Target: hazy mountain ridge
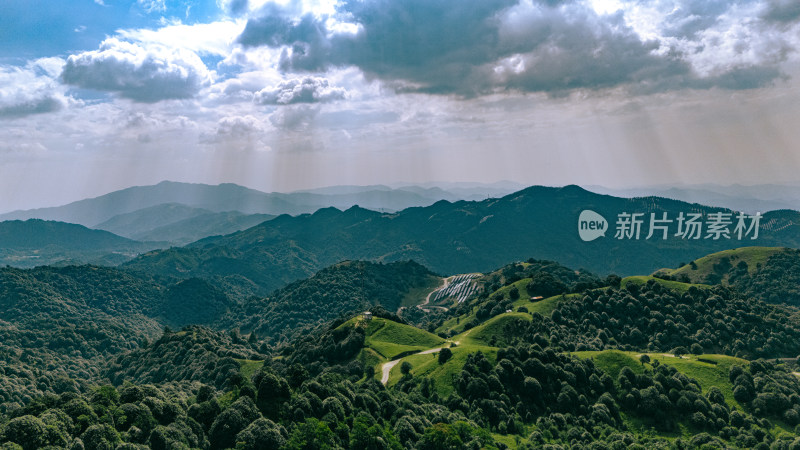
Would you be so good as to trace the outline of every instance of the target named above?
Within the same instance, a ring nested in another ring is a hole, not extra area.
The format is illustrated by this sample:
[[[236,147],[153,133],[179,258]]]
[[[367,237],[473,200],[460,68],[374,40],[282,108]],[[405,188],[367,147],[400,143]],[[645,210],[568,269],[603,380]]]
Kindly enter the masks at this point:
[[[134,241],[103,230],[93,230],[80,225],[35,219],[24,221],[17,220],[0,222],[0,264],[21,267],[30,267],[60,263],[68,261],[89,262],[116,259],[127,260],[146,251],[163,247],[163,243]]]
[[[95,228],[109,231],[122,236],[141,241],[156,241],[167,242],[177,245],[184,245],[208,236],[228,234],[248,228],[275,217],[267,214],[244,214],[237,211],[215,212],[206,209],[190,207],[179,203],[168,203],[141,209],[136,211],[115,216],[107,221],[95,226]]]
[[[614,272],[623,275],[650,273],[661,267],[672,267],[715,251],[747,245],[800,246],[800,213],[793,211],[776,211],[763,214],[758,239],[684,240],[677,238],[645,240],[646,228],[639,240],[617,240],[610,229],[605,237],[592,242],[581,242],[577,232],[577,217],[582,210],[590,209],[606,217],[612,227],[619,212],[667,212],[673,219],[681,212],[731,212],[723,209],[656,197],[627,199],[595,194],[576,186],[553,188],[535,186],[498,199],[489,199],[477,202],[460,201],[453,203],[441,201],[426,207],[416,207],[390,214],[354,207],[341,211],[331,207],[295,217],[285,215],[240,232],[201,240],[184,248],[152,252],[128,263],[125,267],[177,276],[215,277],[236,272],[261,286],[265,293],[290,281],[305,277],[326,266],[345,259],[364,259],[388,262],[412,259],[442,274],[488,271],[507,262],[532,257],[558,261],[563,264],[604,274]]]
[[[214,212],[224,212],[237,211],[243,214],[293,215],[313,212],[323,207],[333,207],[344,209],[357,205],[370,209],[395,211],[414,206],[427,206],[439,200],[479,199],[491,195],[507,194],[513,191],[512,185],[454,186],[455,194],[436,187],[401,186],[394,188],[380,185],[370,186],[338,186],[285,193],[267,193],[230,183],[211,185],[164,181],[156,185],[131,187],[93,198],[77,201],[62,206],[10,212],[0,215],[0,220],[20,220],[36,218],[80,224],[94,228],[120,215],[127,214],[164,204],[180,204],[187,208],[205,209]]]
[[[728,208],[737,211],[743,211],[750,214],[783,209],[800,210],[800,186],[769,184],[746,186],[739,185],[723,186],[708,184],[682,186],[658,186],[624,189],[614,189],[601,186],[584,186],[590,191],[602,194],[624,197],[656,196],[675,199],[692,203],[697,203]]]

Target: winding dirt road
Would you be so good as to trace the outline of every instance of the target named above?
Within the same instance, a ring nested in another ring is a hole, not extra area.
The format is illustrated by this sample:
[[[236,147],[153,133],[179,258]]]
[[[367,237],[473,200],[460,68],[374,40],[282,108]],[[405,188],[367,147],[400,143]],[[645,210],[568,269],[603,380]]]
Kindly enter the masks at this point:
[[[383,364],[381,367],[382,372],[381,383],[385,385],[388,383],[391,370],[402,360],[398,359]],[[440,351],[446,347],[440,347],[426,350],[415,353],[412,355],[419,355],[436,353]],[[411,356],[410,354],[406,356]]]
[[[448,287],[450,283],[450,281],[453,277],[452,276],[443,279],[443,284],[438,288],[430,292],[426,297],[425,301],[417,306],[417,308],[425,312],[430,312],[430,310],[425,308],[429,303],[431,296],[435,293]],[[448,308],[440,306],[431,306],[429,307],[441,309],[448,312]]]

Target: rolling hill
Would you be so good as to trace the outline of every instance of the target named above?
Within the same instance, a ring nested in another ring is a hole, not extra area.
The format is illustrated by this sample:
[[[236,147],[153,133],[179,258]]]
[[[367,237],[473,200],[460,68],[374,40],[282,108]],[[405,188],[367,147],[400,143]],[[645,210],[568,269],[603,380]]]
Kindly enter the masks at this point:
[[[160,243],[140,242],[124,238],[106,231],[89,229],[84,226],[60,222],[32,219],[25,221],[16,220],[0,222],[0,264],[18,267],[31,267],[58,263],[77,262],[82,263],[108,261],[117,263],[128,260],[140,253],[160,247]]]
[[[744,247],[719,252],[707,255],[675,269],[663,269],[656,272],[656,276],[672,279],[713,284],[721,284],[733,287],[747,296],[774,303],[800,305],[800,250],[780,247]]]
[[[245,214],[234,211],[220,212],[213,212],[205,209],[189,207],[181,204],[170,203],[157,205],[128,213],[118,215],[94,227],[98,229],[109,231],[134,240],[166,242],[172,245],[184,245],[209,236],[228,234],[245,229],[274,218],[274,215],[262,214]]]
[[[459,303],[451,298],[450,309],[430,314],[437,335],[415,327],[388,310],[414,305],[441,285],[441,278],[412,261],[388,264],[348,261],[326,268],[307,280],[297,281],[265,298],[234,303],[212,329],[191,325],[176,331],[160,328],[162,319],[148,318],[184,306],[179,318],[188,319],[187,307],[202,299],[201,312],[213,317],[220,286],[197,278],[177,281],[95,266],[0,270],[0,357],[4,363],[0,368],[0,443],[63,447],[78,440],[93,448],[116,444],[154,448],[250,448],[303,448],[309,442],[347,448],[427,448],[530,448],[601,445],[611,448],[727,448],[786,447],[800,442],[795,426],[800,424],[800,380],[797,376],[800,333],[797,310],[791,306],[771,305],[729,289],[646,276],[600,278],[547,261],[529,259],[474,277],[480,288]],[[359,313],[368,307],[375,315],[370,321]],[[757,259],[758,250],[741,253]]]
[[[156,185],[131,187],[94,198],[81,200],[62,206],[10,212],[0,215],[0,220],[21,220],[35,218],[80,224],[90,227],[98,227],[108,221],[113,221],[109,226],[116,226],[115,222],[125,222],[129,219],[114,219],[114,217],[165,204],[178,204],[184,209],[204,209],[213,212],[224,212],[237,211],[244,214],[294,215],[313,212],[321,208],[330,207],[345,209],[355,205],[377,210],[395,211],[415,206],[428,206],[439,200],[482,199],[490,195],[506,194],[514,190],[510,184],[455,186],[453,193],[435,187],[401,186],[394,188],[380,185],[370,186],[342,186],[285,193],[267,193],[230,183],[211,185],[164,181]]]
[[[203,239],[184,248],[153,252],[142,256],[128,264],[129,268],[176,276],[225,277],[234,271],[259,286],[263,294],[293,280],[308,276],[321,268],[345,259],[363,259],[388,262],[412,259],[443,275],[488,271],[507,262],[531,257],[558,261],[566,265],[605,274],[633,275],[652,272],[661,267],[675,267],[680,263],[743,244],[800,246],[800,212],[778,211],[763,214],[758,239],[750,241],[731,239],[644,239],[645,230],[640,240],[615,239],[610,230],[607,237],[588,242],[581,241],[576,230],[579,212],[589,208],[609,219],[624,211],[665,212],[676,218],[679,212],[698,212],[706,214],[725,210],[659,198],[624,199],[590,193],[576,186],[562,188],[532,187],[499,199],[489,199],[478,202],[439,202],[427,207],[408,208],[392,215],[354,207],[343,211],[333,208],[320,209],[313,214],[292,217],[285,215],[232,235]]]

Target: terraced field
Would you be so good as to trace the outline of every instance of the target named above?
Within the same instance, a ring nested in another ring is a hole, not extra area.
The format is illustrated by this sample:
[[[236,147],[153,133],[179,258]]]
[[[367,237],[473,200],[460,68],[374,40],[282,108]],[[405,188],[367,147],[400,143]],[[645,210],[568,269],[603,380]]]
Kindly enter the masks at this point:
[[[474,280],[480,276],[480,274],[472,273],[457,275],[446,279],[445,286],[434,292],[430,298],[430,302],[434,304],[439,304],[450,298],[455,299],[457,303],[461,303],[474,294],[478,287]]]

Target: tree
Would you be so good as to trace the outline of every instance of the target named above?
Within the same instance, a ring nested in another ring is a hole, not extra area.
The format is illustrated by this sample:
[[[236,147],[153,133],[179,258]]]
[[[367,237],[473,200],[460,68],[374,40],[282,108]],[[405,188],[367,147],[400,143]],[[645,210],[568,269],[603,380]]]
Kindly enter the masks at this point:
[[[281,409],[285,402],[289,400],[291,393],[288,382],[283,378],[273,372],[270,368],[269,370],[262,370],[254,380],[258,382],[258,388],[256,402],[258,407],[266,417],[274,420],[278,420]]]
[[[91,425],[81,436],[86,450],[106,450],[104,449],[114,448],[116,443],[120,442],[120,438],[115,429],[108,425],[105,424]]]
[[[447,361],[452,357],[452,351],[448,348],[442,348],[439,353],[438,358],[438,362],[439,364],[443,364]]]
[[[402,447],[394,436],[390,430],[384,430],[377,424],[370,425],[371,419],[364,415],[359,415],[354,421],[350,438],[350,448],[354,450],[402,449]]]
[[[407,375],[411,372],[412,366],[408,361],[404,361],[400,366],[401,372],[403,375]]]
[[[690,352],[683,346],[679,346],[672,349],[671,352],[673,354],[677,357],[679,357]]]
[[[10,420],[2,430],[2,434],[0,434],[0,440],[7,442],[12,442],[20,445],[25,450],[30,450],[39,448],[46,445],[45,438],[47,434],[47,430],[45,424],[38,418],[30,415],[26,415]]]
[[[566,292],[567,288],[565,284],[558,280],[550,274],[546,272],[538,272],[533,275],[531,280],[527,286],[527,290],[530,294],[545,297],[551,297]]]
[[[288,450],[326,450],[335,448],[335,435],[326,422],[320,421],[314,418],[310,418],[304,422],[298,424],[290,436],[285,448]]]
[[[259,417],[258,410],[250,397],[240,397],[237,401],[217,416],[209,431],[209,438],[212,449],[223,449],[235,447],[235,439],[238,433]]]
[[[460,449],[464,448],[464,444],[459,436],[449,424],[437,423],[432,426],[427,428],[419,442],[417,448],[421,450]]]
[[[268,419],[260,418],[253,422],[243,430],[236,436],[236,450],[277,450],[283,446],[286,442],[285,436],[286,430],[281,426]]]
[[[696,355],[700,355],[703,353],[703,349],[701,345],[697,343],[693,343],[690,347],[690,350],[692,354]]]
[[[733,391],[734,398],[740,403],[744,404],[750,402],[754,397],[752,392],[745,386],[740,384],[735,387]]]
[[[642,354],[639,359],[642,365],[650,363],[651,360],[648,354]]]

